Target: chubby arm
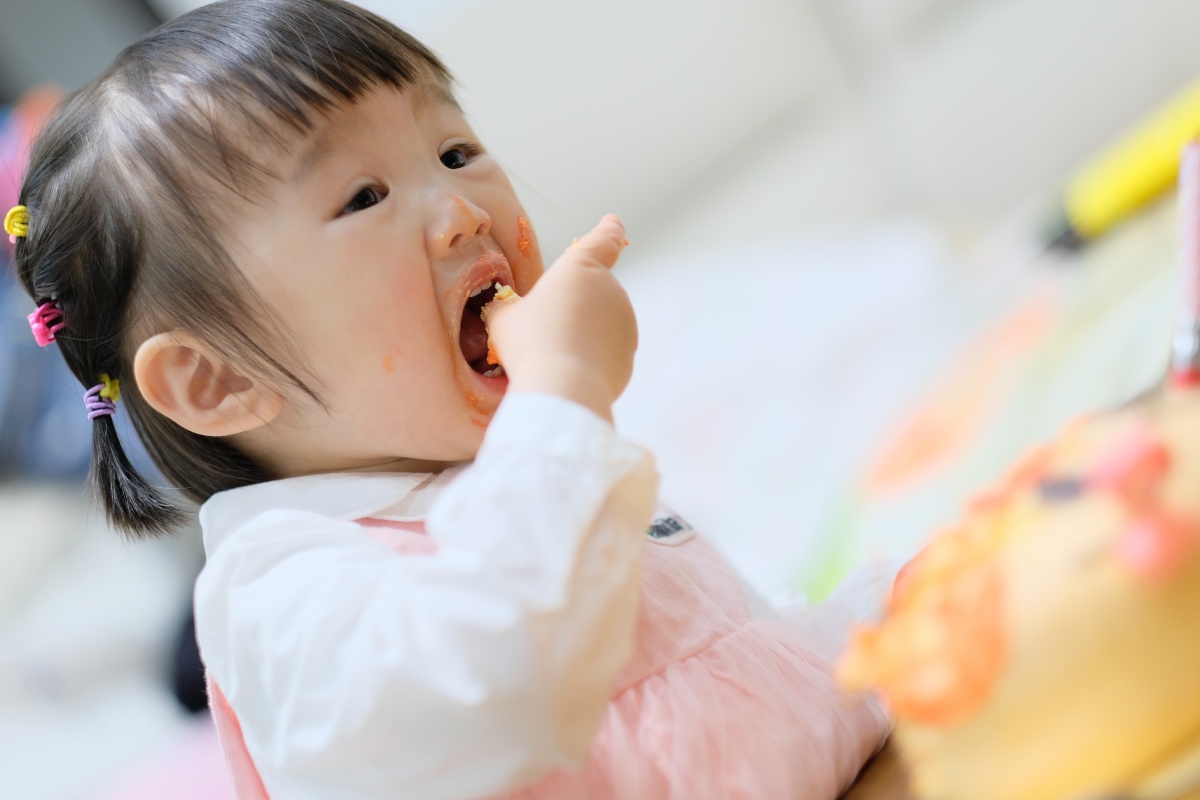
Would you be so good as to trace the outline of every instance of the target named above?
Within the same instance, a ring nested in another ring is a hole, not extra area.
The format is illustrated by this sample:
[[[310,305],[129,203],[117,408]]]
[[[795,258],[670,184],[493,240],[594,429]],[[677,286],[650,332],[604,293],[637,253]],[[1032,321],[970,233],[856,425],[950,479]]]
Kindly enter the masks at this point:
[[[432,556],[399,556],[377,545],[356,526],[296,512],[264,514],[214,553],[196,587],[198,631],[206,664],[238,713],[248,747],[271,795],[317,798],[470,798],[534,780],[556,765],[580,762],[590,747],[614,677],[630,654],[638,593],[642,536],[653,513],[658,478],[648,454],[616,437],[611,425],[574,403],[546,395],[524,394],[505,399],[475,463],[445,488],[427,517],[427,530],[441,545]]]

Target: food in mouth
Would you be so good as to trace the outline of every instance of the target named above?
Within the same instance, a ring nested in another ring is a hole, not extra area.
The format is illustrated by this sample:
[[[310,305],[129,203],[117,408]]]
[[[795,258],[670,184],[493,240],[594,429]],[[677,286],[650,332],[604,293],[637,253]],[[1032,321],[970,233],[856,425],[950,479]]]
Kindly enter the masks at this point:
[[[507,304],[521,299],[511,287],[497,283],[494,288],[495,290],[493,299],[484,305],[480,312],[480,316],[486,327],[488,316],[498,304]],[[487,363],[499,365],[499,358],[489,333],[487,344]]]
[[[489,312],[495,303],[505,303],[517,301],[519,297],[511,287],[497,282],[492,285],[476,289],[468,299],[463,312],[459,338],[460,348],[466,361],[474,371],[488,377],[498,377],[504,374],[487,330],[486,320]]]

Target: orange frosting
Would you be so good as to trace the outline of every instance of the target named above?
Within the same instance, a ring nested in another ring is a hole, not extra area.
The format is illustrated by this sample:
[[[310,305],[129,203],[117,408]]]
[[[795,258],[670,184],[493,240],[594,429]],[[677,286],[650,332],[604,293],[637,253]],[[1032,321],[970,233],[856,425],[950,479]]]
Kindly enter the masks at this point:
[[[928,723],[949,724],[969,716],[987,697],[1004,663],[1006,645],[1002,615],[1003,582],[994,557],[1002,538],[995,505],[989,503],[970,514],[963,526],[943,534],[901,569],[893,586],[886,625],[856,631],[849,651],[840,668],[840,678],[854,688],[874,687],[881,690],[899,716]]]
[[[986,563],[962,571],[936,591],[926,594],[920,602],[896,616],[887,627],[856,631],[848,658],[841,667],[841,678],[853,686],[871,685],[881,690],[899,716],[926,723],[951,724],[967,717],[987,699],[1005,659],[1005,640],[1001,616],[1002,584],[998,568]]]
[[[879,688],[899,716],[928,724],[952,724],[969,716],[987,699],[1005,663],[1007,646],[1003,615],[1003,580],[996,556],[1005,538],[1005,510],[1017,494],[1028,490],[1044,475],[1050,452],[1044,448],[1035,450],[1008,473],[997,488],[970,501],[966,518],[960,526],[944,532],[900,570],[894,582],[885,625],[857,630],[838,676],[851,688]]]

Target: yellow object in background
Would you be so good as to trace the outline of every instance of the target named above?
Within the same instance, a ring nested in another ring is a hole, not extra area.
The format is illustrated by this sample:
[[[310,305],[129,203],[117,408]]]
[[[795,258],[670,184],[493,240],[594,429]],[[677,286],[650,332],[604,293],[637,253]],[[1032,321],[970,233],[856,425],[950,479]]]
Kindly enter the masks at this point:
[[[1077,246],[1097,236],[1171,187],[1177,177],[1183,145],[1200,135],[1200,80],[1197,80],[1154,112],[1151,116],[1082,167],[1069,182],[1064,199],[1065,219],[1051,244],[1068,247]]]

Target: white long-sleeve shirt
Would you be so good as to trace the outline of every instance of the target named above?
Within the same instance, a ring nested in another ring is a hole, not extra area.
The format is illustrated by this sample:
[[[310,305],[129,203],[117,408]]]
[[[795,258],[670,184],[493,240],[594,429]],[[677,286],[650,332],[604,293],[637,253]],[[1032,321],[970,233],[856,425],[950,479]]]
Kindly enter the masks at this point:
[[[255,485],[217,494],[200,509],[208,559],[195,590],[197,635],[206,667],[236,711],[248,750],[272,798],[446,798],[479,796],[529,781],[560,765],[585,758],[616,675],[631,653],[643,536],[654,512],[658,476],[647,452],[618,438],[610,424],[574,403],[548,396],[516,393],[503,401],[474,463],[438,475],[353,473],[310,476]],[[355,520],[421,520],[439,548],[421,557],[401,556],[373,540]]]

